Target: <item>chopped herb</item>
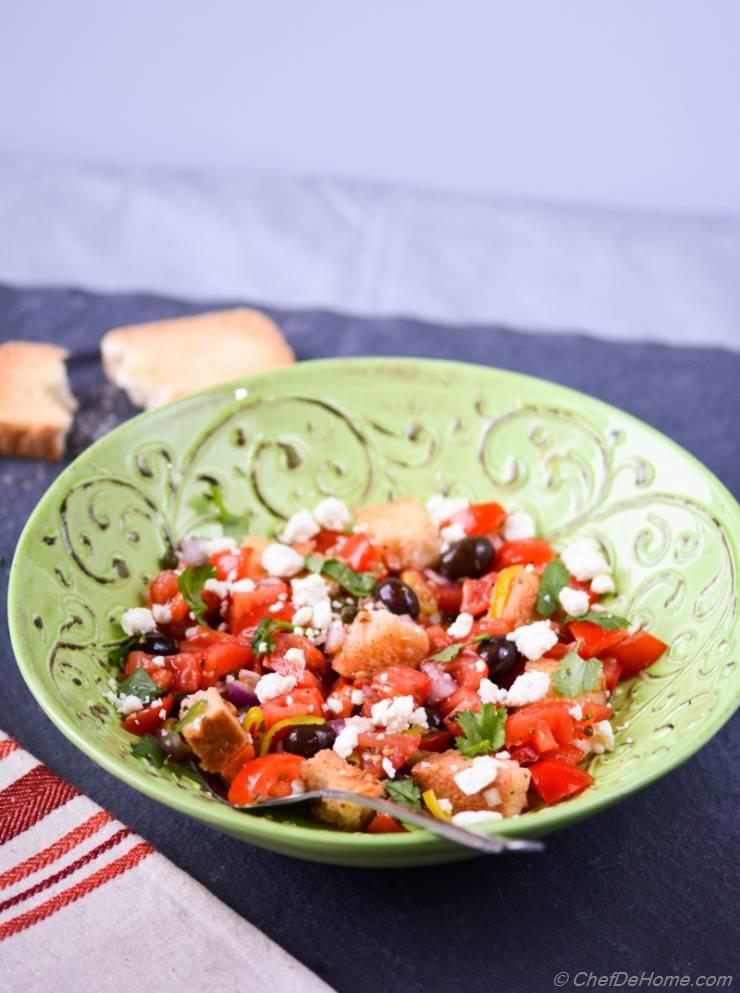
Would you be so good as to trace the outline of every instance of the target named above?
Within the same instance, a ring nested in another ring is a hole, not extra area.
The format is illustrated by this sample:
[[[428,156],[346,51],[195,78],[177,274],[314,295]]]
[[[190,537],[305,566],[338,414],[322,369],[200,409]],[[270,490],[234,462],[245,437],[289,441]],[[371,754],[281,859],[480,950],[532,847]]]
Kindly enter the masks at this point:
[[[337,559],[323,559],[318,556],[311,555],[306,558],[305,565],[309,571],[327,576],[332,579],[351,594],[357,597],[372,595],[375,591],[377,578],[373,572],[357,572],[349,566]]]
[[[505,736],[505,725],[507,712],[505,707],[487,703],[482,705],[479,712],[465,711],[454,715],[463,730],[463,736],[454,738],[456,747],[461,754],[467,757],[472,757],[497,751],[504,744]]]
[[[207,608],[202,596],[203,589],[207,580],[217,577],[215,570],[211,563],[195,567],[189,565],[178,578],[178,583],[180,591],[197,621],[202,624],[206,623],[204,619]]]
[[[175,724],[172,730],[172,734],[180,732],[188,724],[204,713],[208,706],[208,700],[201,699],[188,709],[184,716],[179,719]]]
[[[412,809],[420,809],[421,805],[421,792],[419,787],[411,777],[394,780],[386,780],[384,785],[389,798],[399,804]]]
[[[578,653],[579,642],[576,647],[564,656],[553,678],[553,687],[564,697],[571,698],[596,689],[600,685],[602,674],[602,666],[600,661],[594,658],[583,660]]]
[[[211,503],[216,511],[218,519],[223,528],[225,535],[232,537],[239,537],[245,533],[247,528],[248,514],[240,515],[235,515],[226,508],[222,489],[220,485],[213,481],[209,481],[209,489],[205,498]]]
[[[558,558],[547,564],[540,583],[536,609],[539,616],[550,617],[559,607],[559,594],[569,583],[570,578],[568,570]]]
[[[122,695],[132,695],[137,697],[143,701],[161,696],[165,693],[162,688],[152,680],[144,668],[138,668],[128,677],[118,685],[118,693]]]
[[[566,617],[566,623],[580,622],[584,621],[595,624],[605,630],[614,630],[629,627],[630,621],[620,616],[611,614],[604,612],[590,610],[586,613],[577,617],[571,616]]]
[[[153,734],[144,734],[132,748],[133,757],[149,759],[158,769],[164,765],[166,754]]]
[[[454,643],[442,649],[429,657],[429,661],[448,662],[454,659],[466,648],[478,642],[490,639],[492,636],[489,634],[481,634],[465,642]]]
[[[108,664],[114,667],[120,668],[130,652],[134,650],[139,641],[138,636],[132,635],[112,648],[109,652],[107,658]]]
[[[294,624],[268,617],[263,617],[260,621],[255,631],[251,641],[251,648],[255,655],[259,655],[268,654],[274,651],[274,641],[273,636],[275,631],[280,630],[294,631]]]

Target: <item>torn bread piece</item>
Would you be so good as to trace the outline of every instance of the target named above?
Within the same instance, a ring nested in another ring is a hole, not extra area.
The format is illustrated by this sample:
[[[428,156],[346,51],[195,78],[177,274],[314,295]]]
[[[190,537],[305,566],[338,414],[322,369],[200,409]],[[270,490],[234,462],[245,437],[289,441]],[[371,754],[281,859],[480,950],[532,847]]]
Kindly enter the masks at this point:
[[[149,409],[211,386],[243,376],[291,364],[295,361],[294,353],[273,321],[259,311],[243,308],[120,327],[110,331],[100,340],[104,372],[114,384],[125,390],[134,405]]]
[[[72,425],[74,413],[78,406],[69,386],[64,360],[69,353],[63,348],[47,343],[19,341],[9,341],[0,345],[0,453],[11,456],[57,460],[62,459],[67,435]]]

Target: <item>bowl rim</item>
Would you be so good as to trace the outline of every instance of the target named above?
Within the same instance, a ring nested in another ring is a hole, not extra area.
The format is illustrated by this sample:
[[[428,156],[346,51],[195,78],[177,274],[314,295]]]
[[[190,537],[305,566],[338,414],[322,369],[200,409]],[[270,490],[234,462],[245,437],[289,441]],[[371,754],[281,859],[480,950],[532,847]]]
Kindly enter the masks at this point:
[[[361,366],[430,366],[441,371],[463,369],[523,386],[530,384],[553,389],[558,400],[596,408],[624,419],[675,451],[705,478],[712,493],[722,499],[740,534],[740,507],[731,492],[700,460],[656,428],[616,406],[578,390],[547,379],[487,365],[452,360],[389,355],[367,357],[355,356],[310,360],[217,384],[156,408],[136,414],[83,450],[51,483],[30,514],[19,537],[9,573],[7,612],[11,644],[19,670],[35,699],[52,723],[85,755],[127,785],[177,811],[245,840],[300,856],[307,849],[320,855],[389,856],[431,855],[449,845],[425,831],[390,834],[347,833],[321,827],[306,827],[258,816],[250,817],[198,794],[168,788],[171,784],[153,777],[150,767],[139,767],[110,753],[85,736],[37,675],[31,651],[21,626],[18,604],[21,596],[20,573],[25,551],[38,522],[53,505],[58,491],[83,462],[143,421],[201,397],[229,393],[240,387],[261,388],[272,380],[315,375]],[[702,748],[735,713],[738,694],[728,693],[701,728],[699,736],[679,745],[636,782],[628,782],[607,793],[588,792],[573,800],[484,826],[486,833],[527,837],[543,835],[594,814],[635,793],[667,774]],[[740,691],[740,669],[735,669],[733,680]],[[740,616],[735,622],[735,635],[740,631]],[[734,555],[740,560],[737,547],[733,544]]]

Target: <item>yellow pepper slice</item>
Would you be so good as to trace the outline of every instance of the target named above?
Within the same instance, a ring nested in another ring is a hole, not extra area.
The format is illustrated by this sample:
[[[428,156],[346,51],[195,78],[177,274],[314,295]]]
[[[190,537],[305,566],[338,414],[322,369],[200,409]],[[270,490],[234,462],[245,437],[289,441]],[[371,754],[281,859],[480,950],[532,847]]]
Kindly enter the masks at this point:
[[[400,578],[416,595],[419,602],[421,615],[430,616],[438,610],[438,606],[436,598],[421,573],[416,570],[404,570],[401,574]]]
[[[422,793],[422,798],[429,811],[434,817],[443,821],[451,821],[451,814],[447,812],[441,807],[440,802],[435,793],[431,788]]]
[[[493,618],[501,618],[512,588],[516,575],[523,570],[524,566],[520,564],[504,568],[498,575],[493,591],[489,616]]]
[[[282,719],[271,726],[269,730],[263,735],[260,745],[259,752],[261,756],[267,754],[277,732],[287,727],[299,725],[324,724],[326,720],[322,717],[313,715],[299,715]]]
[[[245,731],[254,737],[264,723],[264,716],[260,706],[252,706],[242,718],[242,726]]]

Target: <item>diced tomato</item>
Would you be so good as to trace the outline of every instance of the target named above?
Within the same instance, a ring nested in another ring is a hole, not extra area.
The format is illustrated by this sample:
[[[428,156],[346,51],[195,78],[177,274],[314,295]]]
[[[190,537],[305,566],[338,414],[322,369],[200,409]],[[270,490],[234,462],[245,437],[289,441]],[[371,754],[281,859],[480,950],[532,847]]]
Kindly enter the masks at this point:
[[[535,764],[530,767],[533,786],[546,804],[551,805],[569,797],[577,795],[593,782],[592,777],[586,772],[571,764],[553,759],[548,759]]]
[[[568,653],[573,646],[558,642],[550,649],[545,653],[544,657],[559,660],[563,659]]]
[[[315,688],[296,688],[287,693],[265,701],[261,706],[264,717],[264,727],[266,731],[278,721],[291,717],[306,715],[322,716],[324,701],[320,691]]]
[[[283,675],[296,675],[296,664],[285,660],[286,653],[292,648],[302,651],[306,665],[309,671],[322,675],[328,670],[328,663],[322,652],[308,639],[295,633],[282,631],[275,634],[273,638],[275,649],[266,659],[265,666],[270,669]]]
[[[150,603],[165,604],[180,593],[177,573],[171,570],[165,570],[158,575],[149,585],[149,599]]]
[[[593,604],[599,600],[599,594],[592,591],[590,581],[582,581],[578,580],[574,577],[570,577],[569,584],[570,587],[576,590],[587,593],[589,600],[589,604]]]
[[[509,750],[512,758],[521,766],[528,766],[540,761],[541,757],[540,753],[533,745],[525,745],[516,747],[512,746]]]
[[[409,695],[413,697],[416,706],[423,704],[431,684],[431,678],[424,673],[405,665],[392,666],[373,676],[371,683],[371,691],[376,699]]]
[[[316,553],[330,557],[347,542],[348,536],[340,532],[323,529],[313,538],[314,550]]]
[[[613,692],[619,680],[622,669],[622,665],[613,658],[606,658],[602,660],[602,666],[605,688],[608,692]]]
[[[145,734],[151,734],[160,727],[171,711],[174,703],[174,696],[170,693],[154,701],[146,707],[127,716],[122,723],[123,728],[130,733],[141,736]]]
[[[446,669],[453,677],[459,686],[472,690],[477,691],[483,678],[488,677],[488,667],[485,661],[467,650],[454,661],[447,664]]]
[[[328,715],[330,719],[336,719],[350,717],[356,707],[351,698],[355,688],[352,683],[340,680],[329,695],[326,701],[329,711]]]
[[[335,551],[336,557],[342,560],[353,569],[358,572],[371,571],[382,561],[381,556],[366,534],[359,532],[348,537]]]
[[[366,829],[368,833],[378,834],[393,833],[403,833],[405,830],[399,821],[398,821],[390,815],[385,813],[378,813],[373,816]]]
[[[206,650],[203,668],[204,673],[209,679],[214,675],[215,681],[230,673],[235,672],[242,668],[249,668],[255,659],[249,645],[228,643],[215,643]]]
[[[253,550],[248,548],[240,548],[233,551],[226,550],[217,553],[210,557],[210,562],[214,566],[217,580],[225,580],[230,577],[237,580],[248,577]]]
[[[289,601],[289,587],[280,580],[271,580],[258,584],[253,591],[245,592],[236,592],[231,595],[227,620],[231,631],[238,634],[250,627],[256,627],[264,616],[287,621],[292,619],[294,610]],[[277,603],[283,595],[286,603],[278,611],[269,611],[270,606]]]
[[[583,760],[584,756],[583,751],[574,745],[562,745],[550,752],[545,753],[542,757],[545,760],[556,760],[571,765],[576,765]]]
[[[134,651],[129,654],[123,669],[123,674],[126,678],[131,675],[139,668],[143,668],[154,682],[163,690],[168,690],[172,687],[173,679],[172,672],[163,665],[158,665],[154,663],[151,655],[140,651]]]
[[[483,617],[476,621],[471,632],[472,637],[483,633],[492,637],[507,634],[512,630],[513,626],[511,622],[506,620],[488,617]]]
[[[453,639],[449,636],[444,628],[439,625],[430,625],[426,630],[430,645],[429,654],[432,655],[452,644]]]
[[[503,507],[495,502],[486,502],[472,505],[456,513],[446,520],[444,524],[459,524],[467,535],[486,535],[495,533],[499,530],[507,515]]]
[[[243,646],[251,644],[249,639],[242,635],[236,635],[205,626],[198,626],[194,634],[190,637],[180,642],[180,653],[203,654],[211,646],[225,644]]]
[[[576,729],[575,722],[568,709],[572,704],[568,701],[545,701],[524,707],[508,716],[506,723],[506,744],[513,746],[531,744],[542,754],[555,749],[560,745],[572,744]]]
[[[191,653],[182,653],[167,657],[167,664],[174,674],[174,682],[173,687],[176,692],[190,694],[201,688],[202,664],[202,656]]]
[[[285,752],[270,754],[248,761],[236,775],[229,789],[228,797],[229,802],[235,804],[250,804],[261,800],[278,798],[290,795],[292,791],[292,783],[300,778],[305,760],[299,756]]]
[[[525,539],[517,541],[504,542],[498,549],[496,553],[496,564],[498,570],[508,566],[523,564],[544,565],[554,559],[554,553],[549,543],[541,539]]]
[[[646,631],[641,631],[636,634],[628,636],[609,649],[609,655],[622,666],[620,676],[622,680],[630,679],[641,671],[654,663],[667,649],[667,644]]]
[[[362,767],[379,775],[388,775],[382,768],[382,758],[388,758],[396,771],[402,768],[419,748],[422,737],[420,733],[399,733],[363,732],[358,737],[358,749],[360,753]]]
[[[621,628],[613,630],[606,630],[596,624],[586,621],[576,621],[569,624],[568,627],[574,638],[582,643],[579,649],[579,653],[582,658],[590,658],[608,650],[610,656],[614,656],[613,647],[628,637],[626,630]]]
[[[426,581],[430,587],[440,610],[448,613],[452,613],[456,614],[460,612],[463,593],[463,588],[461,583],[445,580],[440,577],[429,575],[428,572],[425,576]]]
[[[453,719],[458,712],[469,710],[476,711],[480,710],[481,702],[477,692],[467,687],[460,687],[437,705],[437,709],[445,716],[445,726],[454,733],[460,734],[459,724]]]
[[[475,617],[486,612],[490,608],[493,588],[497,575],[494,571],[478,579],[464,579],[463,584],[462,600],[460,610],[468,613]]]
[[[440,729],[431,731],[423,735],[421,740],[420,747],[421,750],[435,752],[443,752],[451,746],[453,734],[449,731]]]

